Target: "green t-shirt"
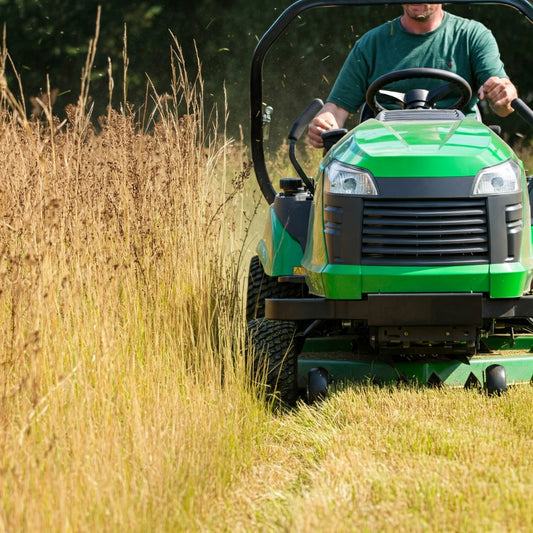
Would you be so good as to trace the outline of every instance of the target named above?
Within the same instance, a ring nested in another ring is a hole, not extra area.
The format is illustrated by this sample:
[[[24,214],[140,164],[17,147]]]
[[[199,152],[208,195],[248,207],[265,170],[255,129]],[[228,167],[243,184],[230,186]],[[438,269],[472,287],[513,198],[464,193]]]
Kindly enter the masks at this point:
[[[395,70],[418,67],[435,68],[451,71],[463,77],[472,87],[473,97],[464,114],[474,114],[477,101],[477,90],[490,76],[507,77],[494,36],[484,25],[476,21],[459,17],[446,12],[440,27],[433,31],[422,34],[413,34],[403,29],[399,17],[369,31],[358,40],[349,54],[327,100],[354,114],[364,102],[367,89],[370,83],[382,75]],[[423,80],[424,86],[419,88],[429,89],[443,82]],[[403,91],[416,86],[412,83],[394,88]]]

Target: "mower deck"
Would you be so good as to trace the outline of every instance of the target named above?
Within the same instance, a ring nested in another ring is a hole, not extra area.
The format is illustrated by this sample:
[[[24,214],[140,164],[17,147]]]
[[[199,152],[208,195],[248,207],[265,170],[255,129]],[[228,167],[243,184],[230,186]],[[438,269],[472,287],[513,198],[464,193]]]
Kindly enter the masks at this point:
[[[526,335],[509,342],[509,336],[496,336],[485,339],[484,344],[490,348],[490,353],[476,355],[463,361],[435,359],[429,357],[412,360],[374,360],[357,355],[357,360],[350,350],[350,341],[335,339],[307,339],[298,360],[298,387],[302,389],[307,387],[309,373],[316,368],[326,370],[329,388],[343,382],[372,382],[382,384],[393,384],[403,382],[434,386],[446,385],[452,387],[484,387],[486,383],[486,372],[488,368],[497,365],[505,369],[507,385],[527,384],[533,382],[533,335]]]

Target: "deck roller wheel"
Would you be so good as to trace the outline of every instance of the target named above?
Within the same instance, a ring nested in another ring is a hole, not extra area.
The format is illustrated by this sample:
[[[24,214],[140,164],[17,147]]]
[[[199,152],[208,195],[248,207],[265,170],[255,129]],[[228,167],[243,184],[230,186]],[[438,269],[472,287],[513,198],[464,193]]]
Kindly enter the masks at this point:
[[[323,368],[312,368],[308,374],[307,397],[308,403],[311,404],[326,397],[329,380],[329,373]]]
[[[487,392],[490,396],[495,395],[499,395],[507,391],[506,378],[506,373],[505,369],[502,365],[494,364],[488,367],[485,371],[485,388]]]

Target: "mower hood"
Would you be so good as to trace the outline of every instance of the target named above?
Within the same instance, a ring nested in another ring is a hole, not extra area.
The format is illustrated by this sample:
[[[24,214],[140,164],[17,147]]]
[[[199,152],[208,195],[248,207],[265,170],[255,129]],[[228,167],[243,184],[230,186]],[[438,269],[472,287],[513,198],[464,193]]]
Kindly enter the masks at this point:
[[[461,120],[430,121],[426,120],[407,120],[385,121],[370,119],[359,126],[330,152],[330,157],[347,164],[367,169],[376,177],[449,177],[474,176],[480,169],[498,164],[512,157],[512,153],[507,145],[487,127],[473,118],[465,118]]]

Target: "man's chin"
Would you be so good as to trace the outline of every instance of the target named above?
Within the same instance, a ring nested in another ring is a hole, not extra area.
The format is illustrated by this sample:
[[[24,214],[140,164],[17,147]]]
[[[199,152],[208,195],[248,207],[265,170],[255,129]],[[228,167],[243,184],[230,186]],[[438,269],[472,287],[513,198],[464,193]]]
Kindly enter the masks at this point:
[[[408,4],[404,9],[408,17],[416,21],[420,22],[424,22],[430,19],[433,13],[433,10],[427,9],[423,9],[418,5]]]

